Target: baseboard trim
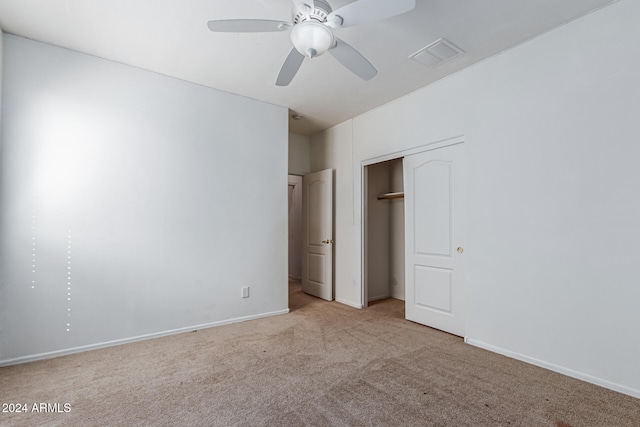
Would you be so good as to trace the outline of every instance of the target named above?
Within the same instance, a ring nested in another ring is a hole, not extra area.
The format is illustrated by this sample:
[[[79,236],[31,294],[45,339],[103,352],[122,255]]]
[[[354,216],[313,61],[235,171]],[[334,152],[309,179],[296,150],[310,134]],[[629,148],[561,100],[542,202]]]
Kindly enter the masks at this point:
[[[12,359],[0,360],[0,367],[20,364],[53,358],[82,352],[104,348],[162,337],[172,335],[220,326],[252,320],[285,314],[289,313],[289,309],[282,310],[235,318],[214,322],[202,324],[170,330],[127,338],[110,341],[49,352],[20,357]]]
[[[386,299],[391,298],[391,296],[389,295],[380,295],[382,296],[377,296],[371,297],[367,300],[370,302]]]
[[[570,369],[534,358],[495,346],[473,339],[465,338],[466,343],[474,346],[518,360],[537,366],[577,379],[585,381],[611,390],[631,396],[636,398],[640,398],[640,390],[639,390],[598,378],[581,372]]]
[[[361,309],[364,307],[360,304],[355,304],[351,302],[344,300],[336,298],[335,301],[342,304],[355,308],[360,309]]]

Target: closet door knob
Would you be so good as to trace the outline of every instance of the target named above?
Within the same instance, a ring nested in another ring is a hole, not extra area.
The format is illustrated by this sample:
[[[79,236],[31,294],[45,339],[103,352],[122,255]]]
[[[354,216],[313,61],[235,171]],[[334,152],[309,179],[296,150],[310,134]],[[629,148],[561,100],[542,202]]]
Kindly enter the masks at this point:
[[[464,250],[462,247],[458,247],[457,250],[457,252],[461,254],[462,252],[463,254]]]

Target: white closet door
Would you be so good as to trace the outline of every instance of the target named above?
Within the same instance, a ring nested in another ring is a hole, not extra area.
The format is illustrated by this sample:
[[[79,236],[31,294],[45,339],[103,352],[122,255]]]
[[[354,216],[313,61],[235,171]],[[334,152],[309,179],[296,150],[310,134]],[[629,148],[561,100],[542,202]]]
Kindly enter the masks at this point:
[[[464,205],[464,144],[460,143],[405,157],[403,162],[404,170],[405,204],[406,319],[461,336],[465,336],[466,311],[465,235],[463,225]]]

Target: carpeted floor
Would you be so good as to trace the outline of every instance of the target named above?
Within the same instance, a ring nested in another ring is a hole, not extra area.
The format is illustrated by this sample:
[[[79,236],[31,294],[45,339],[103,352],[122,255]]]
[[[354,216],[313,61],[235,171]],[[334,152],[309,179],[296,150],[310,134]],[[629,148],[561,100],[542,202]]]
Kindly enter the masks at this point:
[[[27,403],[29,413],[0,413],[0,426],[318,426],[576,426],[640,426],[640,400],[466,345],[460,338],[403,320],[404,302],[390,299],[378,302],[362,311],[333,302],[326,302],[303,294],[298,284],[290,284],[290,314],[82,353],[74,355],[0,369],[0,403]],[[60,412],[49,413],[32,412],[34,403],[58,403]]]

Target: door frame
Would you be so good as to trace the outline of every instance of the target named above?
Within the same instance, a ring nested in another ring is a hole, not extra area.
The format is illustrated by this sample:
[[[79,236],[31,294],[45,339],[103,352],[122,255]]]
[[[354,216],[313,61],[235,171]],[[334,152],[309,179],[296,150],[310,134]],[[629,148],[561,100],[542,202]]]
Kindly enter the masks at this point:
[[[367,229],[367,207],[366,205],[368,196],[367,175],[367,171],[366,167],[375,164],[433,150],[458,144],[464,143],[465,139],[464,134],[443,140],[439,140],[416,147],[410,149],[393,152],[388,154],[367,159],[362,161],[360,166],[361,186],[361,198],[360,202],[361,213],[360,230],[362,238],[360,239],[361,251],[361,256],[360,263],[362,280],[360,284],[361,307],[364,308],[368,307],[367,270],[367,247],[366,243]]]

